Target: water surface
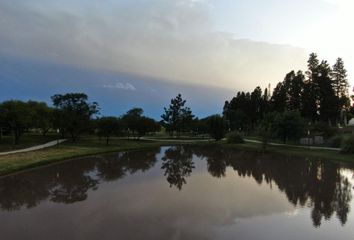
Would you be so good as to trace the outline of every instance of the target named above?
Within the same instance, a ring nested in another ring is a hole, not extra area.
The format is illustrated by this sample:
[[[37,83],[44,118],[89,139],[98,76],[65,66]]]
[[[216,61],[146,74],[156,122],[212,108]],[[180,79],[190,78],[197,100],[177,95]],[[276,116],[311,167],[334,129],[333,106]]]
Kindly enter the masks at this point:
[[[0,239],[204,239],[297,239],[354,239],[354,221],[352,193],[353,187],[354,166],[337,164],[329,161],[325,161],[286,157],[278,155],[250,153],[227,149],[188,147],[163,147],[146,151],[126,152],[79,159],[37,169],[6,177],[0,179]]]

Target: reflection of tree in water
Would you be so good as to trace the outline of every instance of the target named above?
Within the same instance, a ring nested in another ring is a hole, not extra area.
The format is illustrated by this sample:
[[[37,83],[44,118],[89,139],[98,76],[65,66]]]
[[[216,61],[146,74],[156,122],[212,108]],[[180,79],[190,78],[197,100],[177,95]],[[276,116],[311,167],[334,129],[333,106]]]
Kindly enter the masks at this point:
[[[352,187],[347,178],[340,174],[340,165],[327,161],[305,160],[272,155],[263,155],[255,153],[245,153],[224,149],[210,149],[196,148],[195,153],[206,158],[209,172],[212,176],[219,177],[225,176],[226,167],[230,166],[237,172],[239,176],[247,176],[252,177],[260,184],[264,182],[272,186],[272,182],[276,183],[279,189],[286,194],[289,201],[295,206],[299,205],[304,206],[308,204],[312,207],[312,218],[314,226],[320,226],[323,218],[327,220],[335,214],[343,226],[347,221],[347,217],[350,210],[349,204],[352,198],[351,188]]]
[[[220,148],[219,149],[215,149],[215,151],[211,152],[208,156],[206,160],[207,160],[207,168],[209,173],[214,177],[221,178],[221,177],[225,177],[226,167],[227,169],[227,162],[225,161],[223,161],[219,158],[223,155],[224,149]]]
[[[159,153],[159,147],[150,151],[145,151],[123,152],[119,153],[115,155],[109,156],[103,156],[97,164],[98,175],[102,180],[107,181],[111,181],[119,179],[125,176],[127,173],[132,174],[140,170],[143,172],[153,167],[157,161],[156,154]]]
[[[49,191],[50,194],[49,199],[54,202],[61,203],[72,203],[80,201],[83,201],[87,199],[87,192],[91,189],[95,190],[97,188],[98,180],[89,174],[94,169],[95,165],[95,161],[85,161],[81,164],[76,164],[72,161],[70,170],[59,170],[57,173],[57,178],[55,182],[54,180],[54,185]]]
[[[192,149],[179,146],[169,148],[165,152],[165,154],[162,158],[162,165],[161,169],[164,169],[165,171],[164,175],[167,176],[167,180],[170,184],[171,187],[176,186],[180,191],[185,183],[186,185],[186,178],[190,176],[193,168],[195,168],[192,158],[193,154]]]
[[[40,202],[48,199],[53,202],[68,204],[86,200],[88,191],[97,189],[100,182],[115,180],[123,177],[127,173],[132,174],[139,170],[145,171],[155,165],[156,160],[155,156],[159,149],[149,151],[123,153],[101,157],[96,157],[62,163],[62,164],[7,177],[0,179],[0,207],[5,210],[11,211],[20,209],[22,207],[31,208],[37,206]]]

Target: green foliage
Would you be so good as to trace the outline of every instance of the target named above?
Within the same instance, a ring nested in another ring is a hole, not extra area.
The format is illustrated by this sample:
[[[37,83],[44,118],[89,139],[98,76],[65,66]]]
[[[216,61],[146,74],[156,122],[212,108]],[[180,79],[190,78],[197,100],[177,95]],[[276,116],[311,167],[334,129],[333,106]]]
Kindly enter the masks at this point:
[[[329,126],[328,123],[321,121],[319,122],[317,122],[313,125],[311,125],[311,129],[310,129],[313,134],[323,135],[322,136],[327,139],[335,135],[337,130],[336,129],[336,128]]]
[[[22,101],[14,100],[10,100],[4,102],[0,104],[0,111],[1,121],[3,126],[2,127],[12,132],[14,144],[18,144],[20,138],[27,128],[29,128],[31,125],[32,116],[30,107],[29,107],[28,103]]]
[[[132,132],[133,136],[137,135],[138,137],[139,138],[145,135],[149,132],[155,132],[160,130],[160,125],[153,119],[143,116],[142,117],[143,111],[141,108],[134,108],[130,110],[126,113],[126,114],[122,116],[122,120],[127,132]]]
[[[351,136],[345,140],[343,141],[342,152],[345,153],[354,153],[354,135]]]
[[[53,104],[56,108],[54,113],[55,119],[55,126],[61,130],[63,135],[66,131],[70,134],[72,141],[75,142],[78,137],[83,131],[88,130],[88,126],[90,125],[90,120],[93,115],[99,113],[98,105],[96,102],[90,103],[88,101],[88,96],[83,93],[68,93],[63,95],[57,94],[51,97]]]
[[[98,135],[106,138],[106,145],[110,144],[109,143],[109,138],[113,135],[117,135],[121,132],[122,128],[122,125],[120,119],[115,117],[103,117],[96,120],[97,126]]]
[[[31,110],[31,118],[32,124],[31,124],[33,128],[37,128],[41,130],[41,133],[45,136],[52,127],[53,129],[53,119],[54,115],[53,113],[53,109],[47,106],[47,104],[43,102],[29,101],[28,100],[28,104]]]
[[[262,138],[262,147],[265,152],[271,138],[273,137],[274,133],[274,124],[277,114],[272,112],[270,113],[266,113],[264,117],[261,121],[258,127],[257,131],[258,135]]]
[[[192,113],[191,109],[189,107],[185,107],[186,100],[183,100],[181,94],[178,94],[175,98],[171,99],[171,102],[168,108],[164,107],[164,112],[161,116],[162,120],[162,124],[165,128],[170,134],[172,136],[174,132],[177,132],[177,135],[179,135],[181,131],[185,131],[190,130],[190,127],[192,123],[194,116]]]
[[[209,117],[208,116],[207,123],[208,121],[209,130],[209,134],[217,141],[221,140],[225,135],[225,123],[223,118],[219,115],[213,115]]]
[[[242,92],[238,92],[237,94],[230,102],[226,101],[224,105],[223,111],[223,115],[226,121],[229,130],[236,130],[240,131],[247,132],[255,127],[257,121],[262,118],[264,114],[269,108],[269,101],[268,90],[266,89],[262,95],[262,90],[260,87],[256,87],[253,92],[249,93]]]
[[[138,137],[141,137],[145,135],[150,132],[156,132],[160,130],[160,125],[153,119],[146,117],[145,118],[144,116],[139,119],[137,127]]]
[[[125,114],[122,117],[122,121],[128,133],[132,133],[133,137],[137,133],[137,129],[139,124],[140,118],[141,118],[143,113],[143,109],[139,108],[132,108]]]
[[[244,141],[243,137],[239,132],[235,131],[231,132],[226,135],[227,141],[227,143],[232,143],[237,144],[244,143]]]
[[[330,147],[336,148],[340,148],[342,146],[343,138],[341,135],[337,135],[332,137],[328,140],[328,144],[326,144]]]
[[[349,107],[348,85],[347,76],[343,60],[339,58],[332,69],[326,61],[319,61],[317,55],[313,53],[311,53],[308,62],[308,69],[305,76],[301,71],[296,72],[292,71],[287,74],[282,82],[279,82],[274,89],[271,98],[269,92],[270,89],[265,89],[262,96],[262,90],[259,86],[252,92],[238,92],[236,96],[230,101],[225,102],[223,110],[223,115],[230,130],[241,130],[246,132],[255,128],[255,124],[260,122],[268,112],[275,112],[282,113],[286,111],[299,111],[302,117],[313,123],[320,121],[325,122],[329,125],[336,125],[344,122],[342,111],[348,111]]]
[[[304,123],[304,119],[303,119],[298,111],[286,111],[283,113],[278,114],[275,118],[274,126],[273,126],[276,131],[277,136],[285,143],[289,140],[298,140],[303,135],[304,131],[305,124]]]

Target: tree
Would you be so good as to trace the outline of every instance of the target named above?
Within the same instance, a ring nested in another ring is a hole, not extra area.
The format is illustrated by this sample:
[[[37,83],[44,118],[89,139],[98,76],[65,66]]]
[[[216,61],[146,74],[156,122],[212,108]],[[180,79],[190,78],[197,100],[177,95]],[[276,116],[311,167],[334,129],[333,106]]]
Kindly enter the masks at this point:
[[[32,127],[40,129],[44,137],[53,126],[53,109],[47,106],[47,104],[43,102],[29,101],[28,100],[28,104],[31,111],[31,115]]]
[[[306,79],[304,85],[304,91],[302,99],[303,103],[303,107],[302,112],[303,116],[309,119],[313,122],[318,120],[318,108],[317,110],[318,104],[317,98],[318,94],[318,87],[316,83],[315,79],[318,75],[319,60],[318,59],[316,54],[315,53],[311,53],[308,62],[308,70],[304,73],[306,73]]]
[[[287,104],[287,91],[283,83],[281,82],[277,84],[277,85],[273,92],[272,98],[271,99],[272,105],[272,109],[277,112],[282,112],[286,110]]]
[[[342,59],[338,58],[335,64],[333,65],[331,75],[332,80],[332,84],[335,94],[337,98],[337,120],[342,120],[341,117],[341,113],[342,111],[346,111],[348,110],[350,106],[349,90],[349,84],[347,78],[347,72],[345,68],[344,67],[344,63]]]
[[[331,76],[332,78],[332,83],[336,96],[341,97],[346,97],[348,96],[348,92],[349,84],[347,78],[347,72],[345,68],[344,67],[344,61],[340,58],[338,58],[332,68]]]
[[[53,104],[56,109],[55,114],[56,121],[56,126],[64,132],[68,132],[70,135],[73,142],[75,142],[81,133],[89,128],[90,122],[91,117],[99,112],[98,105],[99,104],[95,102],[91,103],[88,102],[88,96],[83,93],[68,93],[63,95],[57,94],[51,97]]]
[[[2,140],[3,133],[5,130],[6,126],[5,117],[4,113],[1,108],[2,103],[0,103],[0,140]]]
[[[270,113],[266,113],[264,116],[264,117],[260,123],[258,129],[258,134],[262,139],[262,145],[263,151],[266,151],[268,146],[269,142],[274,134],[274,126],[275,118],[277,115],[278,114],[272,112]]]
[[[207,123],[208,121],[209,131],[210,135],[217,141],[221,140],[225,135],[225,123],[223,118],[219,115],[213,115],[209,117],[208,116]]]
[[[134,137],[138,130],[140,118],[142,117],[143,112],[144,112],[142,108],[133,108],[129,110],[122,116],[122,119],[126,128],[128,128],[127,130],[132,133],[133,137]]]
[[[303,71],[298,71],[296,75],[295,76],[295,72],[291,79],[290,86],[288,92],[289,99],[288,100],[288,110],[300,110],[302,107],[302,95],[304,87],[304,81],[305,77],[302,72]]]
[[[146,134],[145,133],[158,131],[160,129],[160,125],[153,119],[146,117],[142,115],[144,111],[140,108],[132,108],[124,115],[123,115],[122,119],[125,125],[128,129],[128,131],[131,131],[134,137],[137,133],[138,139]]]
[[[289,140],[298,140],[302,135],[304,131],[305,124],[304,123],[304,119],[303,119],[298,111],[286,111],[282,113],[279,113],[275,118],[274,124],[274,128],[276,131],[277,136],[285,143]]]
[[[18,144],[21,136],[22,136],[26,129],[30,127],[31,121],[31,112],[28,104],[25,102],[17,100],[10,100],[4,102],[0,104],[0,113],[4,127],[10,130],[13,136],[13,140],[14,144]]]
[[[140,117],[137,123],[136,129],[138,134],[138,139],[143,136],[150,132],[155,132],[160,130],[160,126],[154,119],[143,116],[141,117]]]
[[[317,70],[318,74],[314,77],[313,81],[316,86],[316,94],[318,107],[319,119],[323,121],[326,121],[330,123],[334,123],[338,117],[337,104],[337,100],[334,89],[332,87],[332,81],[330,76],[331,74],[331,69],[326,61],[322,61]]]
[[[109,140],[112,135],[116,135],[120,133],[121,129],[121,124],[120,119],[119,119],[115,117],[104,117],[97,119],[97,125],[98,135],[101,136],[105,137],[106,141],[106,145],[109,145]]]
[[[180,134],[181,130],[184,130],[187,125],[187,123],[190,123],[193,118],[192,112],[190,108],[189,107],[185,107],[186,100],[183,100],[181,94],[179,94],[174,98],[172,99],[168,108],[164,107],[164,112],[161,116],[163,125],[170,134],[172,137],[175,130],[176,131],[178,136]]]
[[[227,125],[227,129],[232,131],[236,130],[240,131],[247,131],[252,128],[252,123],[251,118],[254,117],[253,110],[255,106],[251,101],[251,95],[248,91],[247,93],[243,92],[238,92],[236,96],[232,98],[231,102],[226,101],[224,105],[223,112],[223,116],[225,120]],[[254,100],[256,95],[254,94]]]
[[[263,103],[262,90],[258,85],[251,94],[251,107],[250,111],[251,125],[252,129],[253,129],[257,121],[263,117],[264,112],[262,112],[263,108],[262,110]]]

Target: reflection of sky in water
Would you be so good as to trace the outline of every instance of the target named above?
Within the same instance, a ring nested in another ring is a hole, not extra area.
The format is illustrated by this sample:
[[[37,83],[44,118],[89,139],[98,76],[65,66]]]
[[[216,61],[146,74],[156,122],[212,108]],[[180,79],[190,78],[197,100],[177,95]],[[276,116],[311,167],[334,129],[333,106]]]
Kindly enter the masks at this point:
[[[307,162],[301,159],[295,159],[272,156],[248,154],[229,151],[223,152],[218,149],[176,148],[167,154],[168,147],[164,147],[160,151],[140,152],[90,158],[61,164],[16,175],[9,183],[13,184],[20,180],[26,179],[22,184],[33,182],[28,188],[33,187],[34,195],[28,194],[24,188],[22,192],[9,190],[10,184],[4,185],[4,179],[0,179],[0,192],[8,195],[0,194],[2,207],[8,201],[18,201],[22,207],[10,211],[0,210],[0,229],[3,239],[41,239],[45,238],[58,239],[223,239],[348,239],[354,234],[351,225],[353,218],[353,201],[348,199],[350,206],[346,223],[342,226],[336,215],[341,209],[322,209],[318,206],[328,203],[334,208],[341,198],[350,197],[344,194],[347,188],[331,189],[343,185],[340,175],[347,178],[354,186],[353,171],[348,169],[338,170],[338,165],[327,162]],[[165,155],[171,165],[169,169],[176,170],[174,163],[192,158],[195,166],[190,175],[185,175],[185,181],[180,190],[166,181],[168,174],[162,168]],[[323,215],[328,213],[329,217],[326,221],[323,216],[318,227],[314,227],[312,211],[315,207]],[[299,203],[295,206],[290,200],[301,198],[304,192],[306,199],[303,208]],[[43,197],[32,206],[24,205],[35,199],[28,199],[42,193]],[[319,169],[321,169],[321,182],[317,177]],[[309,169],[314,168],[313,179]],[[56,184],[50,185],[51,180]],[[314,204],[319,200],[319,205]]]

